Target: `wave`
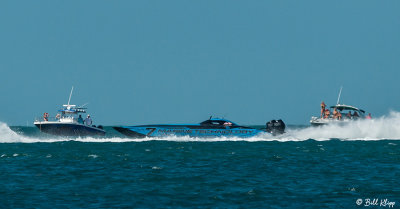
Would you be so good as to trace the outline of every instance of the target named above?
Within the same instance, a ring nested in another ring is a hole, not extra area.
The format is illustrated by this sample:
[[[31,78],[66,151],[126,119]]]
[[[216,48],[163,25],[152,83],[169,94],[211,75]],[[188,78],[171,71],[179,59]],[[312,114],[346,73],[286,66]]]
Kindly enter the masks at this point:
[[[190,142],[206,142],[229,141],[246,141],[250,142],[267,141],[278,141],[282,142],[293,141],[304,141],[310,139],[320,141],[325,141],[335,139],[347,141],[352,140],[361,140],[365,141],[374,140],[400,140],[400,112],[390,112],[389,115],[369,120],[364,120],[354,121],[344,125],[330,125],[319,127],[291,128],[288,129],[284,135],[274,136],[266,133],[255,137],[248,138],[230,137],[204,138],[181,137],[173,136],[158,138],[151,138],[133,139],[122,137],[96,138],[90,137],[69,138],[59,137],[52,137],[48,135],[41,137],[36,136],[34,137],[28,136],[14,132],[7,124],[0,122],[0,143],[25,143],[48,142],[76,141],[85,142],[114,142],[118,143],[125,142],[163,141]]]

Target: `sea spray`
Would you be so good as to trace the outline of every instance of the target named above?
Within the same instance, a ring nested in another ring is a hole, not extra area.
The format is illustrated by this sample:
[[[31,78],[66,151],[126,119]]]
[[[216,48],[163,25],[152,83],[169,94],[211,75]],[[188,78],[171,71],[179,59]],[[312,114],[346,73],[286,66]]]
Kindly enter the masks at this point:
[[[310,139],[319,140],[339,139],[344,140],[369,140],[392,139],[400,139],[400,112],[390,112],[388,116],[383,116],[378,118],[353,121],[346,124],[332,124],[324,126],[316,127],[310,127],[302,129],[292,130],[288,131],[288,134],[282,138],[289,141],[304,140]]]
[[[26,138],[18,134],[11,130],[9,126],[8,127],[6,123],[0,122],[0,142],[2,143],[19,142],[26,142]]]

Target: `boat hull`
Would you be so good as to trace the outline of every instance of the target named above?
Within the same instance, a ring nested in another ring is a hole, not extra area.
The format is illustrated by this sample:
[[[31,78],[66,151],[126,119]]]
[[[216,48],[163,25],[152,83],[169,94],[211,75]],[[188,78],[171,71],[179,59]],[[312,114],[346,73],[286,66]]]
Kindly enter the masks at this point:
[[[350,124],[348,123],[355,120],[344,119],[340,120],[330,118],[328,119],[322,119],[313,117],[311,121],[310,122],[311,126],[316,126],[333,125],[345,125]]]
[[[161,125],[156,126],[132,126],[112,127],[117,131],[129,137],[133,138],[156,137],[178,136],[201,137],[242,137],[240,138],[248,137],[252,137],[262,133],[268,133],[261,130],[247,127],[239,127],[235,128],[225,127],[217,128],[205,127],[192,125],[184,126],[186,125],[175,126]]]
[[[34,125],[38,128],[43,132],[46,133],[59,136],[73,136],[77,137],[82,136],[104,136],[106,132],[102,129],[95,127],[87,126],[82,124],[60,123],[42,122],[38,122]]]

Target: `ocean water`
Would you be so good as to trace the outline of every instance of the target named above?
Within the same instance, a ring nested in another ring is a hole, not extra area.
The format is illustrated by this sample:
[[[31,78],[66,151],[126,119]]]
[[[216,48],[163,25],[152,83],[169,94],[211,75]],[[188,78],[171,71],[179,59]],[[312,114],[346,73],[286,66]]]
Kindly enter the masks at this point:
[[[233,138],[197,138],[179,137],[132,139],[127,138],[107,127],[108,132],[106,138],[68,138],[56,137],[40,133],[35,127],[10,127],[5,123],[0,123],[0,208],[400,208],[400,113],[394,112],[387,116],[366,121],[358,121],[346,126],[328,126],[324,127],[290,126],[284,135],[273,137],[267,134],[249,139]]]

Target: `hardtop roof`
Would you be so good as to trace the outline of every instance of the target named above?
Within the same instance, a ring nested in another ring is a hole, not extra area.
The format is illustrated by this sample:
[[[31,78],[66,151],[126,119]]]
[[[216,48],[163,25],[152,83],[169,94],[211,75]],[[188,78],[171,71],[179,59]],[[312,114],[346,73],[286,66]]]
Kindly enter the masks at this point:
[[[338,104],[333,106],[329,107],[331,108],[335,108],[339,110],[339,111],[348,110],[358,111],[364,113],[365,113],[365,111],[356,107],[348,105],[341,104]]]

